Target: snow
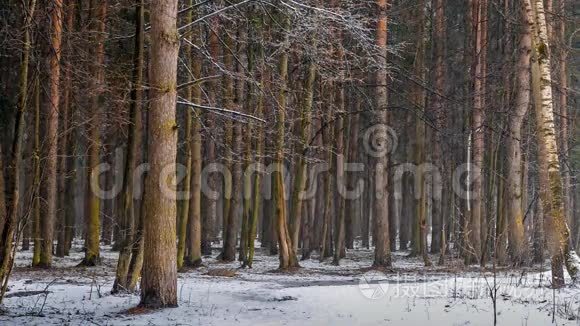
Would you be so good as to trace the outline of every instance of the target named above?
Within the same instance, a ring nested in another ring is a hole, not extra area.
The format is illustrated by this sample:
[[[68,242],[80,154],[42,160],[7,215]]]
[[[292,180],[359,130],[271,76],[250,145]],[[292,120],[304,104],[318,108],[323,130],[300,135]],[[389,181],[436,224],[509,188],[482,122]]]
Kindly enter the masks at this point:
[[[117,255],[108,248],[103,248],[103,265],[95,268],[74,267],[83,258],[79,248],[70,257],[55,260],[56,269],[38,270],[28,267],[31,253],[20,252],[4,305],[5,314],[0,315],[0,325],[301,325],[419,325],[427,323],[446,325],[493,325],[493,310],[489,292],[494,283],[493,272],[484,273],[472,268],[462,269],[435,267],[426,269],[422,267],[419,259],[404,258],[402,253],[397,255],[393,271],[370,271],[372,251],[364,249],[348,252],[348,257],[337,267],[326,262],[320,263],[315,259],[301,262],[302,269],[294,273],[277,273],[277,256],[266,256],[259,251],[253,269],[237,269],[239,262],[224,264],[211,259],[204,259],[205,267],[179,274],[178,287],[179,307],[139,314],[131,314],[126,311],[139,303],[139,295],[110,295]],[[580,290],[572,286],[554,292],[549,286],[550,274],[537,268],[525,272],[506,270],[496,274],[497,293],[498,325],[546,325],[552,323],[554,308],[556,312],[555,322],[559,325],[578,325],[577,317],[580,312]],[[209,269],[235,268],[237,273],[234,277],[215,277],[207,275]]]

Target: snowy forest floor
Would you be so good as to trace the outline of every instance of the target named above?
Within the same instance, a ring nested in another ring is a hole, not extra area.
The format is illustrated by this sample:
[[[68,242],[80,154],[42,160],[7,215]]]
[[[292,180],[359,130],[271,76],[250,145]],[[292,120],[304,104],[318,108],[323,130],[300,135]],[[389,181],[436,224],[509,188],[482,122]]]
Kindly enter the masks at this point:
[[[204,266],[198,269],[179,273],[178,286],[179,307],[130,315],[127,310],[138,305],[139,294],[111,295],[110,291],[114,280],[117,253],[104,246],[102,253],[102,265],[93,268],[75,267],[83,258],[82,247],[76,246],[69,257],[54,259],[54,269],[46,270],[29,268],[32,252],[19,252],[0,320],[0,325],[259,325],[418,325],[427,322],[443,325],[493,325],[493,308],[490,291],[495,285],[492,271],[483,272],[476,267],[466,268],[459,262],[453,262],[443,267],[424,268],[421,259],[407,258],[405,252],[395,253],[393,270],[375,271],[369,269],[372,263],[372,251],[367,249],[349,250],[339,266],[333,266],[330,261],[319,263],[317,257],[300,263],[303,268],[291,273],[277,273],[278,257],[266,255],[258,248],[253,269],[239,269],[239,263],[221,263],[212,258],[204,258]],[[539,266],[523,270],[500,270],[496,274],[498,325],[580,325],[580,288],[571,286],[555,291],[549,288],[550,273]],[[209,276],[208,272],[225,269],[236,271],[233,277]]]

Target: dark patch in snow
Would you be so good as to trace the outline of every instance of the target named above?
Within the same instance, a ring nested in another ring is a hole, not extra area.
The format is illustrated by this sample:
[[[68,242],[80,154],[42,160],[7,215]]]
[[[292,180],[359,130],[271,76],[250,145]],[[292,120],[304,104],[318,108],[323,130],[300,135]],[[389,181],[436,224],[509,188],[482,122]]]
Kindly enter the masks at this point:
[[[25,297],[38,295],[42,294],[46,294],[53,293],[50,291],[20,291],[18,292],[10,293],[5,296],[5,298],[20,297]]]

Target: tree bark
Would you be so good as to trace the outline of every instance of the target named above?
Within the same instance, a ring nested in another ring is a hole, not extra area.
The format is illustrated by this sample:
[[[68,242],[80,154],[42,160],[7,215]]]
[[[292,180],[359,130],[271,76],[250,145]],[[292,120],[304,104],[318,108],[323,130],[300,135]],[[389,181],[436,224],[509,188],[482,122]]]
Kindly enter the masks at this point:
[[[51,15],[51,47],[49,58],[49,88],[50,96],[45,109],[48,115],[46,125],[48,144],[46,166],[46,210],[45,217],[41,219],[42,239],[42,247],[40,259],[38,266],[48,268],[52,266],[52,257],[54,233],[54,225],[56,218],[57,194],[57,171],[58,127],[60,100],[60,65],[62,34],[62,26],[63,4],[62,0],[54,0]]]
[[[288,72],[288,49],[284,48],[281,51],[278,67],[280,87],[278,98],[276,129],[276,150],[274,163],[276,167],[274,174],[274,191],[275,203],[276,231],[278,239],[279,249],[279,257],[280,263],[279,268],[282,270],[299,267],[298,262],[288,227],[286,215],[286,204],[284,184],[284,172],[283,168],[284,162],[284,140],[286,111],[287,97],[286,99]],[[281,11],[282,29],[281,33],[285,33],[282,39],[283,48],[287,46],[288,39],[287,30],[290,26],[290,17],[285,13]]]
[[[189,214],[187,226],[189,230],[187,244],[188,250],[185,262],[186,266],[196,267],[200,266],[202,261],[202,252],[201,245],[202,241],[201,200],[201,186],[202,156],[201,149],[202,145],[201,130],[201,115],[196,111],[189,111],[188,115],[188,119],[193,119],[191,141],[188,145],[192,157],[190,185],[191,194],[189,208]],[[192,66],[192,75],[190,78],[197,79],[201,78],[202,68],[201,56],[197,53],[188,59]],[[196,85],[190,90],[193,103],[201,104],[202,89],[200,85]],[[193,38],[192,42],[199,42],[201,33],[201,30],[197,30],[196,34]],[[188,21],[193,21],[193,12],[189,13]],[[187,47],[187,52],[190,56],[191,47]],[[194,1],[190,0],[190,7]]]
[[[428,255],[427,231],[427,185],[426,174],[421,167],[425,163],[426,157],[426,149],[425,145],[426,137],[425,110],[425,90],[419,85],[413,85],[412,104],[418,109],[420,114],[416,119],[415,134],[415,145],[414,160],[417,170],[414,176],[418,180],[414,183],[415,199],[415,217],[413,225],[412,247],[411,256],[421,255],[424,261],[425,265],[431,265]],[[422,0],[417,7],[417,14],[419,18],[417,25],[417,45],[416,55],[413,67],[414,72],[421,80],[425,80],[425,42],[424,38],[425,32],[425,2]]]
[[[467,8],[472,11],[472,15],[474,31],[474,72],[473,76],[474,90],[473,107],[471,121],[472,145],[472,161],[471,170],[473,199],[472,197],[470,216],[467,233],[469,231],[468,242],[465,249],[465,264],[480,263],[482,255],[481,227],[483,216],[483,171],[485,144],[485,138],[484,115],[485,111],[484,104],[484,60],[485,56],[483,55],[485,39],[484,41],[483,22],[487,16],[487,11],[486,0],[474,0],[472,8]]]
[[[510,116],[509,127],[510,133],[506,139],[507,163],[507,178],[506,182],[508,214],[508,231],[509,251],[512,263],[517,266],[523,264],[527,256],[527,245],[524,232],[524,215],[522,198],[523,194],[522,183],[523,176],[522,169],[522,156],[521,141],[522,135],[521,130],[530,102],[530,71],[531,49],[531,32],[529,24],[523,24],[519,42],[519,57],[517,65],[517,90],[516,101],[514,111]]]
[[[151,49],[150,70],[151,102],[149,110],[149,146],[148,153],[150,168],[146,182],[145,204],[144,227],[144,247],[143,270],[141,284],[141,305],[152,308],[169,307],[177,306],[176,217],[176,202],[171,193],[174,189],[169,189],[168,180],[175,179],[175,154],[177,150],[177,128],[175,118],[177,83],[177,64],[179,44],[179,35],[177,31],[177,18],[178,0],[153,0],[150,5],[151,21]],[[173,168],[169,175],[163,175],[166,168]]]
[[[34,133],[33,156],[33,183],[34,191],[32,205],[33,233],[34,245],[32,262],[32,266],[37,266],[40,264],[40,260],[42,249],[42,228],[41,221],[40,198],[40,185],[41,181],[40,168],[40,114],[41,110],[40,89],[40,78],[36,77],[35,83],[34,114]]]
[[[304,82],[303,95],[303,99],[300,112],[299,129],[299,143],[297,147],[298,156],[296,164],[294,176],[295,176],[291,202],[291,232],[294,252],[298,252],[298,246],[301,223],[305,202],[301,196],[306,187],[307,175],[307,163],[305,155],[308,150],[308,143],[310,139],[311,112],[313,104],[314,90],[314,85],[316,77],[316,65],[313,59],[307,59],[307,64]],[[313,37],[311,45],[317,44]]]
[[[260,191],[261,189],[261,176],[259,171],[254,175],[253,188],[247,190],[250,191],[247,205],[251,207],[248,212],[248,220],[246,246],[247,246],[246,257],[244,261],[244,266],[252,267],[255,252],[254,248],[260,211],[260,204],[262,200]],[[254,17],[253,22],[250,26],[249,38],[250,44],[247,49],[248,71],[254,74],[256,78],[263,84],[264,78],[264,52],[263,47],[259,41],[263,35],[262,31],[263,17],[257,13],[259,7],[254,7],[252,13]],[[260,164],[262,160],[263,150],[263,135],[264,129],[261,125],[254,129],[250,121],[248,136],[248,158],[252,157],[249,152],[252,147],[252,131],[255,131],[257,135],[255,142],[255,163]],[[249,83],[248,102],[256,108],[254,114],[258,117],[262,117],[264,108],[264,94],[253,83]],[[251,186],[251,181],[248,180],[248,187]],[[250,114],[250,106],[246,109]],[[263,247],[267,244],[262,240]],[[261,226],[266,229],[266,223]],[[248,179],[252,176],[247,176]]]
[[[345,247],[349,249],[354,249],[354,241],[355,235],[354,230],[355,222],[360,221],[359,206],[362,194],[358,194],[358,198],[347,199],[345,210],[346,217],[345,218]],[[348,140],[349,144],[348,157],[350,162],[356,162],[358,158],[359,118],[360,120],[359,114],[354,114],[350,121],[350,134]],[[355,174],[351,172],[347,177],[348,189],[352,190],[357,187],[356,182],[357,178]],[[357,98],[355,103],[354,110],[358,112],[361,108],[361,101]]]
[[[580,221],[574,219],[573,209],[574,205],[574,190],[572,186],[571,177],[569,153],[569,123],[572,119],[568,112],[568,73],[567,69],[568,51],[567,44],[568,40],[566,34],[566,18],[567,10],[566,6],[568,1],[564,0],[560,0],[558,12],[559,15],[556,27],[560,44],[560,48],[558,49],[559,61],[558,69],[559,81],[560,131],[559,135],[561,147],[560,149],[562,176],[564,191],[564,205],[565,213],[568,218],[568,222],[573,229],[577,229],[577,225]],[[572,241],[576,244],[576,241]]]
[[[569,231],[566,221],[563,194],[562,181],[554,121],[553,101],[551,80],[550,51],[543,0],[524,0],[524,6],[526,23],[530,25],[532,37],[532,47],[535,61],[532,66],[532,79],[535,107],[538,144],[538,160],[540,168],[540,195],[544,210],[544,225],[547,243],[552,259],[552,285],[557,288],[564,286],[564,280],[562,268],[564,262],[572,279],[576,280],[580,262],[571,244]]]
[[[434,3],[433,51],[434,63],[433,75],[435,92],[432,96],[433,106],[433,116],[435,120],[435,126],[436,130],[433,130],[432,147],[432,159],[433,163],[443,175],[445,170],[442,152],[442,146],[443,140],[442,133],[446,125],[444,110],[445,106],[444,101],[446,82],[445,74],[446,70],[444,57],[445,51],[446,34],[445,23],[445,0],[436,0]],[[444,218],[442,208],[442,197],[437,193],[437,189],[440,189],[442,185],[433,184],[434,189],[432,216],[432,233],[431,252],[436,253],[440,252],[442,244],[443,220]],[[447,176],[442,176],[443,180]]]
[[[210,198],[210,196],[205,196],[204,201],[204,209],[202,229],[202,239],[201,246],[203,255],[212,255],[212,243],[214,238],[215,226],[217,222],[217,198]],[[217,163],[216,146],[214,139],[216,134],[215,127],[215,114],[211,112],[205,113],[206,127],[208,135],[206,135],[205,154],[207,165]],[[216,16],[211,18],[210,23],[210,30],[208,38],[209,53],[212,61],[208,68],[208,75],[214,75],[216,70],[214,66],[218,61],[219,49],[219,42],[217,33],[219,29],[219,20]],[[211,80],[208,86],[208,100],[210,105],[216,105],[216,94],[218,90],[218,84],[216,80]],[[208,187],[212,190],[216,190],[218,182],[216,174],[214,173],[208,175]]]
[[[91,88],[92,94],[90,102],[91,110],[91,126],[89,131],[91,142],[89,150],[89,169],[88,173],[89,179],[89,184],[99,183],[97,170],[100,163],[101,135],[100,131],[101,127],[101,109],[104,100],[103,96],[105,79],[104,73],[105,49],[104,43],[105,41],[105,22],[107,11],[107,0],[101,0],[96,8],[92,8],[93,30],[95,34],[95,61],[93,67],[93,78],[91,82]],[[88,193],[89,208],[87,213],[85,258],[81,264],[87,266],[94,266],[100,263],[100,222],[101,198],[93,191],[91,187]]]
[[[225,129],[225,163],[229,171],[232,171],[232,178],[230,182],[224,177],[224,189],[223,193],[224,199],[224,222],[223,229],[224,243],[221,258],[223,261],[230,262],[235,260],[236,247],[237,241],[237,231],[240,218],[239,214],[242,186],[242,169],[240,160],[233,160],[233,154],[239,154],[241,151],[241,124],[227,119]],[[237,111],[238,107],[234,102],[235,91],[234,86],[234,81],[230,73],[226,72],[224,76],[224,99],[225,109]],[[224,65],[226,70],[230,72],[234,70],[233,54],[234,46],[234,42],[231,36],[226,33],[224,50]],[[231,187],[231,189],[226,188]]]
[[[16,250],[15,246],[18,242],[18,215],[20,203],[20,169],[22,165],[22,161],[25,115],[28,93],[28,67],[31,43],[30,32],[31,25],[36,5],[35,1],[31,0],[24,9],[29,14],[24,16],[23,28],[24,32],[22,60],[20,66],[20,95],[15,122],[15,134],[11,148],[11,152],[7,178],[4,177],[5,166],[1,157],[3,155],[0,149],[0,191],[2,191],[0,198],[0,298],[1,304],[8,286],[8,281],[13,267],[14,257]],[[53,21],[51,39],[55,52],[51,52],[49,59],[51,71],[56,73],[56,87],[50,87],[51,95],[54,95],[54,89],[58,91],[59,63],[60,53],[59,55],[62,27],[61,15],[62,11],[62,3],[57,0],[53,9],[52,16]],[[56,164],[53,172],[56,179]],[[56,101],[56,110],[58,110],[58,101]],[[51,104],[55,103],[52,97]],[[58,100],[58,93],[55,98]]]
[[[139,148],[141,144],[142,120],[141,108],[142,104],[143,66],[144,56],[144,23],[145,7],[144,0],[136,0],[135,23],[135,34],[133,60],[133,86],[131,92],[131,99],[129,111],[129,125],[127,151],[127,156],[125,162],[125,170],[122,190],[123,202],[122,215],[118,218],[123,222],[124,232],[125,236],[120,250],[116,273],[116,277],[113,287],[112,292],[126,291],[128,287],[127,283],[133,245],[135,238],[136,211],[134,203],[134,195],[133,188],[135,183],[134,174],[140,154]]]
[[[379,135],[381,141],[380,148],[382,152],[371,160],[375,173],[375,198],[373,207],[373,211],[375,234],[374,242],[375,246],[373,267],[391,267],[391,259],[388,218],[388,191],[387,186],[388,170],[388,145],[386,141],[386,135]],[[376,28],[376,45],[381,51],[378,60],[380,67],[376,72],[375,83],[379,86],[375,89],[376,95],[376,105],[374,117],[374,123],[380,126],[382,133],[387,132],[383,129],[387,124],[387,73],[386,69],[387,63],[386,57],[387,49],[387,0],[377,0],[378,18]]]
[[[72,53],[68,53],[64,66],[64,81],[62,99],[63,97],[62,108],[62,129],[61,144],[59,144],[60,151],[60,174],[58,178],[58,243],[56,247],[56,256],[63,257],[68,254],[66,239],[68,226],[68,222],[71,218],[69,215],[71,211],[67,206],[67,197],[70,193],[67,192],[68,179],[70,178],[70,165],[71,161],[68,156],[72,153],[70,149],[72,137],[70,136],[72,121],[72,109],[71,105],[72,95]],[[76,9],[75,1],[69,0],[66,5],[66,17],[67,47],[71,48],[71,35],[74,27],[75,7]]]

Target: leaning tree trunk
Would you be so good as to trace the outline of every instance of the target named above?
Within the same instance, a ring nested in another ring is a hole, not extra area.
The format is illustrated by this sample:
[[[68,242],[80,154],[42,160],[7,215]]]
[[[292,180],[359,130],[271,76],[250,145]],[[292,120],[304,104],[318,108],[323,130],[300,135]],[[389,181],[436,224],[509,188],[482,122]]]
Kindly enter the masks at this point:
[[[543,0],[524,0],[524,6],[526,23],[530,25],[532,37],[532,47],[535,61],[532,68],[532,80],[535,105],[538,143],[538,160],[540,167],[540,197],[542,201],[544,212],[545,235],[549,251],[552,257],[552,283],[554,287],[560,287],[564,285],[564,280],[562,268],[562,263],[565,263],[568,272],[575,282],[580,266],[580,260],[571,246],[570,235],[565,215],[564,200],[562,181],[554,121],[553,101],[551,80],[550,51]]]
[[[176,218],[176,202],[169,192],[174,191],[167,183],[175,178],[175,169],[168,175],[163,175],[166,167],[175,167],[175,154],[177,150],[177,127],[175,119],[177,84],[177,67],[179,44],[179,35],[176,27],[178,0],[153,0],[150,5],[151,21],[151,50],[150,69],[151,101],[148,116],[149,147],[148,152],[150,167],[146,182],[147,190],[143,199],[145,203],[144,228],[144,247],[143,270],[141,284],[141,305],[153,308],[177,306]]]

